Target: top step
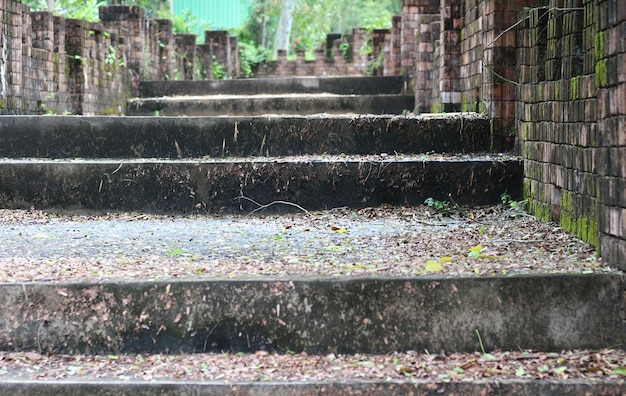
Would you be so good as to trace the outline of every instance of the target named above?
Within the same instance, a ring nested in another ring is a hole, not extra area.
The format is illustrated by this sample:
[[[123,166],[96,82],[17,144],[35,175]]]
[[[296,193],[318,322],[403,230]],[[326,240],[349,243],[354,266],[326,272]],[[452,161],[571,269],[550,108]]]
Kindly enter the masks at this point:
[[[180,95],[196,96],[217,94],[228,95],[247,95],[297,93],[327,93],[343,95],[365,95],[402,94],[404,90],[404,78],[400,76],[380,76],[376,77],[298,77],[276,78],[261,78],[218,80],[184,81],[141,81],[141,97],[175,96]]]

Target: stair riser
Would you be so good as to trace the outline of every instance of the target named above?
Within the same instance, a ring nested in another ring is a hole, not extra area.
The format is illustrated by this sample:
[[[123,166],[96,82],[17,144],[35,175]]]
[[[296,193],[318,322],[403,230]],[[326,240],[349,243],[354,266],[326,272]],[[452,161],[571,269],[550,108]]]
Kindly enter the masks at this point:
[[[388,96],[348,96],[286,97],[252,98],[248,97],[234,98],[211,98],[201,99],[191,98],[183,100],[179,98],[135,99],[128,103],[126,115],[131,116],[151,116],[157,114],[161,116],[212,116],[229,115],[250,116],[268,114],[293,114],[300,115],[325,113],[330,114],[344,114],[348,113],[363,114],[402,114],[407,111],[413,112],[415,101],[413,96]]]
[[[583,348],[600,348],[621,344],[623,335],[622,300],[623,281],[620,275],[586,275],[520,276],[484,278],[335,278],[155,282],[43,284],[5,284],[0,287],[0,305],[12,309],[0,311],[0,349],[14,351],[33,351],[61,353],[171,353],[217,351],[306,351],[310,353],[386,353],[403,350],[460,352],[481,350],[477,330],[487,351],[495,348],[555,351]]]
[[[77,380],[73,381],[12,381],[0,382],[0,393],[8,395],[25,396],[67,395],[72,396],[117,396],[123,394],[131,394],[135,396],[152,396],[156,394],[163,396],[186,395],[235,396],[311,396],[326,395],[333,396],[374,395],[438,395],[442,394],[454,396],[491,394],[504,395],[574,395],[578,394],[612,396],[620,396],[626,393],[626,383],[618,380],[551,380],[510,380],[463,382],[447,381],[438,382],[426,381],[412,382],[382,381],[378,382],[352,381],[323,382],[247,383],[228,384],[216,382],[192,382],[181,380],[177,381],[139,382],[119,380],[102,380],[98,383]]]
[[[205,162],[199,161],[155,162],[91,162],[9,161],[0,163],[0,208],[72,208],[118,210],[162,211],[178,213],[207,212],[246,213],[258,206],[237,197],[244,196],[264,204],[279,200],[295,203],[309,210],[326,209],[337,207],[360,207],[384,204],[401,205],[420,205],[428,198],[464,204],[482,205],[499,203],[501,194],[506,192],[516,199],[522,198],[522,162],[513,160],[498,162],[486,160],[482,161],[432,161],[366,162],[351,161],[319,162]],[[282,208],[278,205],[267,209],[273,211]]]
[[[52,158],[187,158],[260,155],[273,156],[312,154],[356,154],[442,152],[452,153],[485,152],[490,149],[489,122],[487,118],[471,116],[459,117],[421,118],[363,116],[355,117],[222,117],[195,118],[175,117],[50,117],[42,116],[22,117],[2,116],[0,120],[0,157],[15,158],[27,157]]]
[[[327,93],[349,95],[361,95],[399,94],[403,92],[405,83],[403,76],[386,76],[384,77],[350,77],[334,78],[330,77],[282,78],[241,79],[225,80],[181,81],[142,81],[141,86],[141,97],[148,97],[180,95],[207,95],[218,94],[241,95],[273,94],[292,93]]]

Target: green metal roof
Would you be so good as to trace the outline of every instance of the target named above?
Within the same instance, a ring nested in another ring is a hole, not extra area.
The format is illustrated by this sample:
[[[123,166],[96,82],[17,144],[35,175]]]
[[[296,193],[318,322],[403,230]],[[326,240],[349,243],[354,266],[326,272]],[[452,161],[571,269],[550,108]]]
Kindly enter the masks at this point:
[[[174,0],[174,11],[176,15],[181,15],[185,9],[189,9],[198,19],[209,22],[214,29],[225,29],[238,27],[242,25],[247,16],[251,0]]]

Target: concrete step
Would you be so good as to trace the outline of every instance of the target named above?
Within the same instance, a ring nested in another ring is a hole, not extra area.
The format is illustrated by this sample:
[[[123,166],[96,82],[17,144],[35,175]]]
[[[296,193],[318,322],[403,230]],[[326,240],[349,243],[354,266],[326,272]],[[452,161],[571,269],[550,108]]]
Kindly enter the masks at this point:
[[[330,114],[401,114],[414,111],[415,103],[414,95],[342,95],[324,94],[223,95],[199,96],[178,96],[135,98],[128,101],[126,115],[133,116],[150,116],[154,115],[169,116],[205,116],[228,115],[248,116],[270,114],[295,114],[300,115],[325,113]]]
[[[115,210],[162,211],[178,213],[209,212],[242,213],[258,207],[251,200],[265,204],[274,201],[288,201],[310,210],[349,207],[375,206],[380,204],[403,205],[420,205],[428,198],[453,201],[458,204],[481,205],[498,203],[502,193],[508,193],[515,199],[522,199],[522,161],[517,158],[503,155],[461,156],[380,156],[360,157],[338,156],[299,156],[272,158],[250,158],[162,160],[158,159],[118,160],[96,159],[92,160],[6,159],[0,161],[0,208],[73,208]]]
[[[210,95],[216,94],[237,95],[279,94],[290,93],[327,93],[345,95],[359,95],[402,94],[405,90],[405,82],[403,76],[379,76],[375,77],[296,77],[274,78],[261,78],[218,80],[186,81],[141,81],[141,97],[148,97],[191,95]]]
[[[257,381],[191,381],[182,379],[166,380],[129,380],[124,378],[129,375],[117,374],[117,378],[110,379],[94,378],[76,378],[61,380],[38,380],[0,379],[0,393],[8,395],[25,396],[65,395],[74,396],[84,395],[111,396],[123,395],[150,396],[157,394],[165,396],[184,395],[197,395],[226,396],[232,395],[249,396],[288,396],[299,395],[303,396],[330,395],[338,396],[367,395],[438,395],[442,394],[459,396],[488,394],[505,395],[587,395],[620,396],[626,393],[626,385],[622,379],[499,379],[490,378],[465,381],[452,381],[448,379],[426,380],[407,379],[403,380],[362,380],[356,379],[316,381],[298,381],[286,382],[261,380]]]
[[[598,349],[621,344],[623,340],[623,297],[624,283],[621,274],[547,274],[482,277],[415,276],[411,277],[327,277],[243,278],[208,280],[118,281],[0,284],[0,305],[11,308],[0,311],[0,351],[38,351],[42,353],[97,354],[120,353],[179,353],[276,351],[281,352],[386,354],[395,351],[423,351],[472,352],[481,350],[477,330],[486,349],[557,351],[575,349]]]
[[[456,153],[487,152],[490,148],[490,123],[487,118],[476,114],[442,114],[429,116],[326,116],[204,117],[87,117],[65,116],[0,116],[0,157],[15,158],[27,157],[50,158],[170,158],[248,156],[262,155],[271,156],[318,154],[354,154],[361,155],[387,153]]]

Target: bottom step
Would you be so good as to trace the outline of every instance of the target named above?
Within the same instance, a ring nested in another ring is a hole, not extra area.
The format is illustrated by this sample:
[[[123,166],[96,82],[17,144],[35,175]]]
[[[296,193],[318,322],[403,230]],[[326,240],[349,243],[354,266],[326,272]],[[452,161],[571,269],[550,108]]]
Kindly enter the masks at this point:
[[[216,354],[180,355],[114,355],[84,356],[78,355],[0,354],[0,393],[8,395],[117,395],[121,394],[146,395],[297,395],[438,395],[522,394],[527,395],[623,395],[626,391],[626,383],[621,379],[626,355],[622,350],[551,352],[528,351],[458,354],[447,355],[437,354],[396,353],[389,355],[278,355],[263,353],[248,355]]]
[[[247,212],[274,201],[288,201],[310,210],[327,209],[339,207],[360,207],[384,204],[401,205],[420,205],[426,199],[447,200],[463,205],[483,205],[499,203],[501,194],[507,193],[514,199],[521,199],[523,168],[521,159],[500,155],[468,156],[397,156],[360,157],[334,156],[238,159],[164,160],[0,160],[0,208],[83,208],[88,209],[165,211],[182,213],[199,212]]]

